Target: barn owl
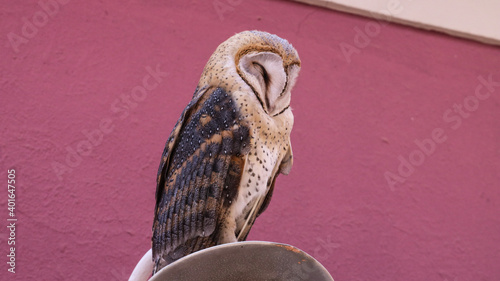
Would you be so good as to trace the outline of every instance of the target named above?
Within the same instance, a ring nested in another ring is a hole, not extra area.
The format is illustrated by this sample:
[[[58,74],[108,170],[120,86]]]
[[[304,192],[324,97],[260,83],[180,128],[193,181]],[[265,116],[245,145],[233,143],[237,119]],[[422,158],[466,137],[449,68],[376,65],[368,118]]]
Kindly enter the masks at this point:
[[[285,40],[275,35],[258,31],[246,31],[232,36],[218,47],[206,65],[192,99],[183,112],[166,143],[158,170],[155,209],[152,240],[153,274],[170,263],[195,251],[220,244],[245,240],[255,220],[267,207],[272,195],[276,178],[279,173],[288,174],[292,166],[292,151],[290,136],[294,120],[290,106],[291,92],[299,72],[301,63],[296,50]]]

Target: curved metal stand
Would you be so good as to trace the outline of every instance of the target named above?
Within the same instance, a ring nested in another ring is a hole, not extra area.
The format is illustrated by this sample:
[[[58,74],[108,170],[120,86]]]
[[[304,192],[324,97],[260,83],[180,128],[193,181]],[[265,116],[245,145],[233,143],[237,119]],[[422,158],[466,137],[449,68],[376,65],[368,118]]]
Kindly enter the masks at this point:
[[[152,277],[149,281],[213,281],[217,280],[224,281],[236,280],[241,281],[269,280],[280,281],[308,280],[321,281],[333,281],[333,279],[325,268],[311,256],[296,247],[284,244],[269,242],[247,241],[220,245],[201,250],[182,258],[175,262],[165,267]]]

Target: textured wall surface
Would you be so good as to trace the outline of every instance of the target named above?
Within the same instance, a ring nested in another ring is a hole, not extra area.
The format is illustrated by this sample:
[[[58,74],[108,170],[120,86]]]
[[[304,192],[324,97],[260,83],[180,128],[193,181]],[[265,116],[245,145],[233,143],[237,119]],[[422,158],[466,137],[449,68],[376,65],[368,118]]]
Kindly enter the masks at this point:
[[[85,1],[0,1],[0,54],[0,177],[3,184],[0,193],[0,275],[2,280],[125,280],[149,245],[154,205],[155,177],[163,147],[173,125],[191,97],[206,61],[219,43],[240,30],[261,29],[288,39],[297,49],[304,65],[292,98],[295,120],[292,138],[295,160],[291,175],[278,177],[274,198],[266,212],[258,219],[248,239],[291,243],[316,257],[331,273],[336,281],[427,280],[433,281],[500,280],[500,48],[386,23],[286,1]],[[7,199],[7,169],[15,169],[16,189],[15,274],[8,273],[9,237]],[[141,88],[148,78],[148,89]]]

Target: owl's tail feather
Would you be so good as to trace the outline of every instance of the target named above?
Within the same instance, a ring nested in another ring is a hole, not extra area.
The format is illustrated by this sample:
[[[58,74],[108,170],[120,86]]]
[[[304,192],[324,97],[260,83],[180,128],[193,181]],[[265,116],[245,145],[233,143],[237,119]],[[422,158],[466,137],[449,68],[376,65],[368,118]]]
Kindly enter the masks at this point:
[[[183,257],[200,250],[217,245],[216,241],[218,240],[216,233],[213,233],[212,235],[205,237],[199,236],[191,239],[187,241],[183,244],[178,246],[175,250],[171,251],[162,258],[157,259],[154,264],[153,275],[160,271],[164,267],[174,262]]]

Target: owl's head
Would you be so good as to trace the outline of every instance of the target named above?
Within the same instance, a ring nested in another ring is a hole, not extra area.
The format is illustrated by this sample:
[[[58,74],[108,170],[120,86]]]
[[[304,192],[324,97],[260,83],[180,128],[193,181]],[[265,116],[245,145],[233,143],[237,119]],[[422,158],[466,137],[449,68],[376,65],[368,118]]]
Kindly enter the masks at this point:
[[[299,72],[301,63],[297,52],[288,41],[275,35],[259,31],[245,31],[231,37],[220,45],[214,53],[205,67],[199,86],[213,86],[222,87],[229,91],[245,90],[253,91],[267,114],[271,116],[278,115],[290,106],[291,92]]]

